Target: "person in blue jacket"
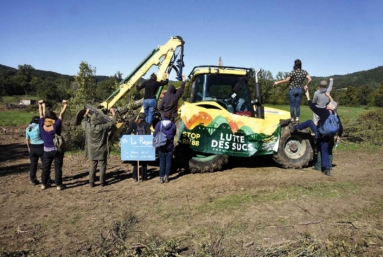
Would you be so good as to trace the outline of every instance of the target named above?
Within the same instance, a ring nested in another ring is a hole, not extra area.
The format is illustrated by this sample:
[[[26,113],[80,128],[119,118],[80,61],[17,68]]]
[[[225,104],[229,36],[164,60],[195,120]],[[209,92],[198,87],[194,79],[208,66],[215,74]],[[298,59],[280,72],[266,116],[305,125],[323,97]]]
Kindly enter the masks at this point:
[[[167,137],[167,141],[165,145],[158,147],[158,151],[160,162],[160,178],[159,183],[168,183],[170,174],[172,160],[173,156],[174,144],[174,138],[176,134],[176,127],[175,123],[170,120],[171,116],[171,112],[166,112],[164,115],[164,119],[157,123],[153,134],[154,138],[160,131],[164,133]]]
[[[40,159],[41,163],[43,161],[44,149],[44,143],[40,135],[39,124],[40,117],[38,116],[34,116],[31,121],[29,125],[26,129],[26,143],[28,150],[31,164],[30,165],[30,178],[33,185],[37,185],[40,183],[37,179],[36,177],[38,161]]]

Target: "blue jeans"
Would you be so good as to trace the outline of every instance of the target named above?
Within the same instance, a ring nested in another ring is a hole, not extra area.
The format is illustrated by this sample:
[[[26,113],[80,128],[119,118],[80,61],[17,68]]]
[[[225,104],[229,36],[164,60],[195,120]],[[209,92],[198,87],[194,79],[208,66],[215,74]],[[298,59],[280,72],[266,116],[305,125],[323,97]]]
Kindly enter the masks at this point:
[[[290,112],[291,118],[294,118],[294,108],[296,111],[296,115],[295,117],[299,118],[300,116],[300,102],[302,98],[303,92],[302,88],[293,88],[289,90],[288,95],[290,102]]]
[[[144,112],[146,116],[146,119],[145,119],[148,124],[151,125],[151,124],[156,106],[157,103],[155,99],[144,99],[143,102]]]
[[[325,137],[320,137],[319,140],[318,139],[321,149],[321,163],[322,169],[331,169],[331,165],[330,156],[332,155],[332,151],[334,139],[335,138],[331,137],[323,136]]]
[[[165,176],[169,177],[171,168],[172,157],[173,155],[173,151],[165,152],[161,152],[163,151],[159,150],[160,167],[160,171],[159,173],[161,178]],[[166,165],[166,169],[165,171],[165,167]]]
[[[310,128],[313,133],[314,133],[316,137],[318,137],[318,133],[317,128],[312,120],[307,120],[297,125],[296,127],[298,130],[302,130],[308,128]]]

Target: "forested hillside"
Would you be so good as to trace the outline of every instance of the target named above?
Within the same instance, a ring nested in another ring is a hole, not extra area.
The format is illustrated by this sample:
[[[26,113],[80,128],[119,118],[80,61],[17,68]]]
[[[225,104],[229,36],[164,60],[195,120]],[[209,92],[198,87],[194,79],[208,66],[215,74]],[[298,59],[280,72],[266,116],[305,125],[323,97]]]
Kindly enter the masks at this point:
[[[49,99],[57,101],[61,101],[63,99],[69,99],[77,89],[76,76],[66,75],[50,71],[46,71],[34,69],[31,65],[19,65],[17,69],[0,64],[0,96],[23,95],[29,95],[38,96],[44,99]],[[116,80],[121,81],[117,74],[113,76],[99,76],[95,75],[95,70],[89,65],[87,65],[90,70],[88,74],[91,78],[91,82],[93,88],[89,94],[93,96],[95,100],[104,99],[106,94],[114,90],[116,85]]]
[[[360,71],[344,75],[338,75],[328,76],[329,77],[333,77],[337,82],[333,85],[337,89],[346,88],[350,86],[357,87],[368,85],[372,87],[372,88],[376,88],[378,86],[383,84],[383,66],[379,66],[379,67],[372,69],[364,71]],[[321,77],[312,77],[317,81],[318,81],[324,78]]]

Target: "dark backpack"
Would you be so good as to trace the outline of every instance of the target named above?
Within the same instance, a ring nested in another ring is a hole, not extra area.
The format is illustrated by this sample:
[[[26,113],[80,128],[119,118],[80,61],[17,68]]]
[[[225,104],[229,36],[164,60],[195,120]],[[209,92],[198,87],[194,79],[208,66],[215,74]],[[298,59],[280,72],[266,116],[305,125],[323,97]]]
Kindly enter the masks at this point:
[[[331,111],[330,110],[330,115],[319,128],[319,132],[321,135],[328,136],[335,136],[335,135],[338,131],[340,126],[340,122],[339,119],[336,114],[335,114]]]
[[[136,134],[139,135],[146,135],[146,133],[145,126],[143,125],[140,126],[137,122],[136,124],[137,125]]]

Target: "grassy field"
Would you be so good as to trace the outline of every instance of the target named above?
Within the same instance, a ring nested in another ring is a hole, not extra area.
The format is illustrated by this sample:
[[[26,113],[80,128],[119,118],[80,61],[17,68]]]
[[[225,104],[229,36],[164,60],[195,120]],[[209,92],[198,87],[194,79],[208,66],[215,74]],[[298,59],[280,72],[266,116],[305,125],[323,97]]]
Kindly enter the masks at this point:
[[[14,110],[10,110],[0,111],[0,126],[20,126],[24,125],[27,126],[31,120],[33,116],[35,116],[39,114],[37,113],[31,113],[25,110],[22,110],[16,109]]]
[[[351,119],[356,119],[360,113],[365,112],[367,108],[365,107],[341,107],[337,110],[342,120]],[[300,121],[304,121],[313,118],[312,112],[308,106],[301,106],[301,114]],[[290,111],[290,109],[289,105],[266,105],[266,106],[283,110]]]

